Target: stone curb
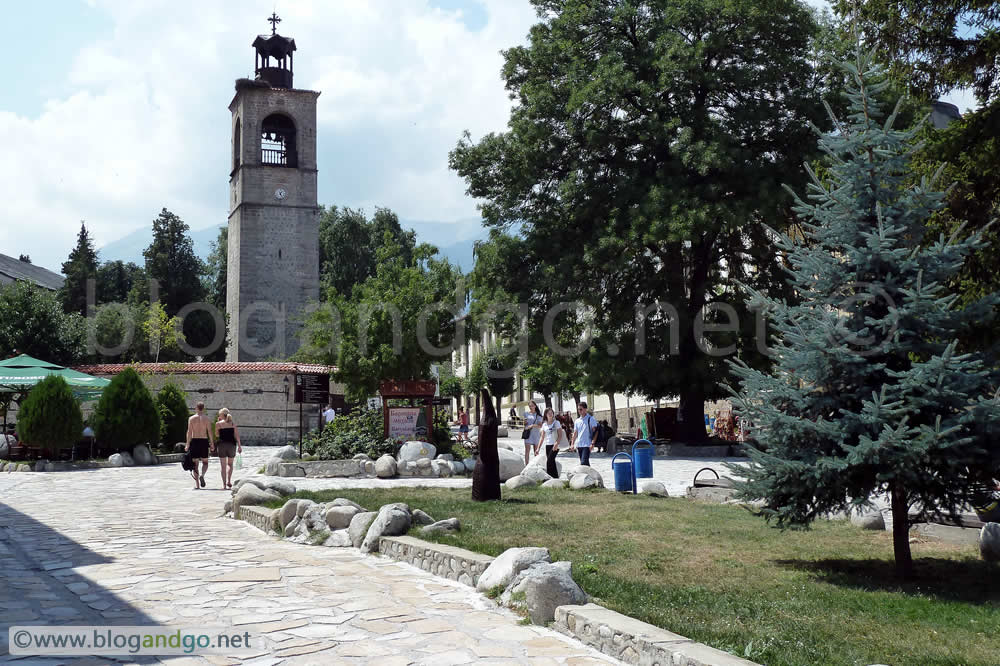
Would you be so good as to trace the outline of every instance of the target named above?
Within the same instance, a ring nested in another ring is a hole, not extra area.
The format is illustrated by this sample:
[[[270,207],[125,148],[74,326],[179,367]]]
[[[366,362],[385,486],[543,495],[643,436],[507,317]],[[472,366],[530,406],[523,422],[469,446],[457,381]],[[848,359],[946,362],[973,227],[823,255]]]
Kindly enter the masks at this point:
[[[450,545],[429,542],[413,537],[402,536],[398,537],[380,537],[379,552],[386,557],[411,564],[430,573],[474,587],[487,567],[493,562],[494,558]]]
[[[591,603],[584,605],[556,607],[554,629],[623,662],[643,666],[761,666],[755,663],[691,640],[679,635],[595,604]]]
[[[275,534],[274,527],[276,510],[258,506],[247,505],[239,507],[237,519],[244,521],[268,534]]]

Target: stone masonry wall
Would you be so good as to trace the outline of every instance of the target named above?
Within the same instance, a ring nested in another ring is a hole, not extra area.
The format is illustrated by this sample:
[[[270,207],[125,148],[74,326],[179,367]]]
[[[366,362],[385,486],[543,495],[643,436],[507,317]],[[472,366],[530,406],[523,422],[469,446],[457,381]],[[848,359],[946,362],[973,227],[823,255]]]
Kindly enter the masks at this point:
[[[238,519],[242,520],[267,533],[273,532],[274,524],[274,516],[275,510],[257,506],[239,506],[239,512]]]
[[[403,536],[399,537],[381,537],[378,551],[384,556],[409,563],[433,574],[471,586],[475,586],[479,578],[494,558],[456,547],[424,541],[413,537]]]

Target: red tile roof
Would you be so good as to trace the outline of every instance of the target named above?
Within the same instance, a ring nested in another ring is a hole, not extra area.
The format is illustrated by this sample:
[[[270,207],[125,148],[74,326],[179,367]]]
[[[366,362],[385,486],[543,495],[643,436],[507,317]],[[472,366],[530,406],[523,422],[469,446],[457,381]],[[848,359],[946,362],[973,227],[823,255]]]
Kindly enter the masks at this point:
[[[134,367],[139,373],[166,374],[230,374],[263,372],[274,373],[329,374],[336,368],[332,366],[290,363],[286,362],[204,362],[202,363],[146,363],[124,364],[102,364],[77,366],[72,369],[91,375],[111,375],[118,374],[127,367]]]

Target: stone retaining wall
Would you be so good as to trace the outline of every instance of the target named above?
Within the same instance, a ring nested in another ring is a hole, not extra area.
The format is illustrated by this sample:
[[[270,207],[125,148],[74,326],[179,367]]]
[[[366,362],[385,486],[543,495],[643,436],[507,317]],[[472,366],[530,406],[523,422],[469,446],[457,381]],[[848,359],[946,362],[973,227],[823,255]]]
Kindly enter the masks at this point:
[[[628,664],[669,666],[673,665],[696,666],[760,666],[754,663],[616,612],[595,604],[588,604],[580,606],[560,606],[555,611],[555,629]]]
[[[452,546],[429,542],[407,536],[385,537],[380,538],[379,550],[381,554],[392,559],[407,562],[430,573],[471,586],[475,586],[480,576],[495,558]]]
[[[365,460],[343,460],[301,461],[282,463],[277,466],[278,476],[283,477],[332,478],[365,477]]]
[[[174,453],[172,454],[156,454],[157,464],[174,463],[180,462],[183,460],[185,453]]]
[[[236,518],[242,520],[267,533],[274,532],[274,515],[276,510],[258,506],[240,506]]]

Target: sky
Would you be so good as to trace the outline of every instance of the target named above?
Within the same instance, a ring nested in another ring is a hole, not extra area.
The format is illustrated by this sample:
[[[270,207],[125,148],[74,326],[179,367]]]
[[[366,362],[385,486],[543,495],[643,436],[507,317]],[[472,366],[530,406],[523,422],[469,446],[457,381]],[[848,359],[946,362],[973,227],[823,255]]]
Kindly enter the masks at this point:
[[[447,154],[467,128],[475,138],[504,129],[511,105],[501,79],[502,49],[523,43],[536,16],[526,0],[51,0],[45,2],[3,3],[7,60],[0,100],[0,254],[29,254],[34,263],[58,271],[73,245],[81,220],[85,220],[98,248],[149,224],[165,206],[198,230],[227,221],[230,156],[230,103],[235,78],[253,76],[254,52],[250,45],[257,34],[271,32],[266,19],[274,9],[283,18],[278,31],[296,39],[295,87],[322,91],[318,102],[319,204],[365,208],[390,207],[404,219],[453,223],[455,242],[478,236],[476,202],[465,195],[465,183],[447,167]]]

